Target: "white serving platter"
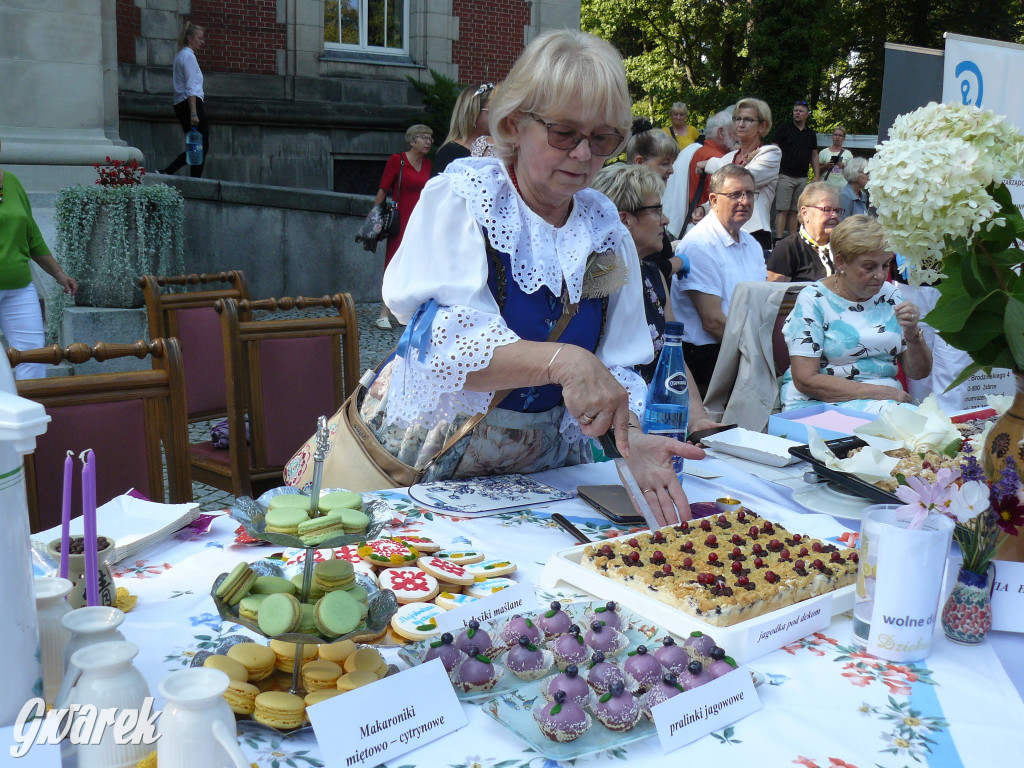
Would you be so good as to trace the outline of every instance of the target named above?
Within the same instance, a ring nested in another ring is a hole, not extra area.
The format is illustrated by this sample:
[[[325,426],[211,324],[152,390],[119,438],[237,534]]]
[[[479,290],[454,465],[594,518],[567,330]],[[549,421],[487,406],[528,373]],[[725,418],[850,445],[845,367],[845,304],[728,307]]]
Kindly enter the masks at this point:
[[[781,646],[761,643],[755,653],[752,648],[748,649],[748,638],[755,628],[767,629],[777,624],[780,618],[792,610],[792,606],[784,608],[725,627],[715,626],[584,567],[581,562],[586,544],[555,552],[546,564],[538,583],[542,588],[551,589],[563,583],[584,591],[600,600],[614,600],[679,637],[685,637],[695,630],[710,634],[738,663],[743,664]],[[832,592],[831,610],[833,616],[853,609],[855,583]]]
[[[736,428],[728,431],[717,433],[701,440],[704,445],[720,452],[770,466],[782,467],[801,459],[789,453],[789,448],[802,445],[794,441],[741,428]]]

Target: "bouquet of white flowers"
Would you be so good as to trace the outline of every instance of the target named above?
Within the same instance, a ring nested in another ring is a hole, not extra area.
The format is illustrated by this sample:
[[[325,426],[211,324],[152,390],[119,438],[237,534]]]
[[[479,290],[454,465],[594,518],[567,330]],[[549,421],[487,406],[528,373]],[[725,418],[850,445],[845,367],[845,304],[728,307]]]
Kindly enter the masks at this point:
[[[1024,135],[1003,117],[974,106],[933,103],[898,118],[868,166],[869,188],[881,222],[895,250],[906,259],[909,281],[914,285],[942,280],[936,285],[942,297],[925,319],[949,345],[965,351],[973,361],[953,383],[960,383],[977,371],[1001,367],[1024,370],[1024,280],[1019,273],[1024,254],[1014,245],[1024,234],[1024,218],[1013,203],[1004,181],[1024,171]]]

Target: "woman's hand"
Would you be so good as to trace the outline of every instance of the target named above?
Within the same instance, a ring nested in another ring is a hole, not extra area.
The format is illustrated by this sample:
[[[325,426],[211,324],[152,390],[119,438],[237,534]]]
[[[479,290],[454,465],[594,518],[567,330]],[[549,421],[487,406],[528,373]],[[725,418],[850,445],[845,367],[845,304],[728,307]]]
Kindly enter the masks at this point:
[[[705,209],[701,206],[696,206],[691,216],[691,222],[695,224],[702,220],[706,214]]]
[[[895,316],[903,331],[905,339],[916,335],[918,330],[918,323],[920,319],[920,312],[918,307],[913,303],[909,301],[905,301],[895,306],[894,310]]]
[[[900,403],[913,403],[914,401],[911,395],[900,387],[893,387],[880,385],[876,385],[877,393],[873,398],[879,400],[894,400]]]
[[[709,418],[702,418],[692,423],[688,428],[688,433],[691,434],[698,432],[723,426],[722,424]]]
[[[672,459],[677,456],[692,460],[702,459],[705,455],[703,450],[691,444],[665,437],[645,434],[636,429],[630,429],[628,437],[633,450],[626,462],[660,525],[675,525],[682,521],[691,519],[689,504],[678,477],[672,466]]]
[[[65,293],[69,293],[72,297],[76,295],[78,287],[77,281],[66,273],[62,271],[57,275],[55,279]]]
[[[609,371],[607,366],[589,351],[572,344],[564,344],[550,365],[550,380],[562,387],[565,405],[571,415],[579,422],[582,432],[589,437],[598,437],[606,433],[610,428],[614,428],[616,444],[623,457],[627,457],[630,451],[627,433],[629,420],[628,393]]]

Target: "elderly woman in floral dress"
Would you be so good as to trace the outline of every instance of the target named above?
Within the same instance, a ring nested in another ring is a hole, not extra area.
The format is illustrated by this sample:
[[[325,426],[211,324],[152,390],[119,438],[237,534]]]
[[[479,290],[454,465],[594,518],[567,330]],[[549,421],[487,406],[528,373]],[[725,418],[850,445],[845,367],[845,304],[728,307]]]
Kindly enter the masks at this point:
[[[633,242],[610,201],[588,187],[606,158],[622,150],[630,124],[630,101],[621,57],[608,43],[579,31],[557,31],[539,37],[528,46],[490,102],[490,126],[496,158],[464,159],[427,184],[400,248],[384,277],[384,299],[400,319],[410,322],[400,350],[371,388],[361,410],[385,448],[408,464],[428,468],[427,479],[528,472],[591,461],[590,440],[610,430],[656,516],[666,522],[689,518],[689,506],[671,462],[674,456],[701,457],[701,450],[675,440],[643,434],[639,427],[647,387],[632,367],[650,361],[654,352],[644,317],[639,269]],[[438,448],[472,414],[488,413],[457,449],[434,463]],[[571,318],[558,339],[549,338],[562,317]],[[500,403],[489,409],[499,391]]]

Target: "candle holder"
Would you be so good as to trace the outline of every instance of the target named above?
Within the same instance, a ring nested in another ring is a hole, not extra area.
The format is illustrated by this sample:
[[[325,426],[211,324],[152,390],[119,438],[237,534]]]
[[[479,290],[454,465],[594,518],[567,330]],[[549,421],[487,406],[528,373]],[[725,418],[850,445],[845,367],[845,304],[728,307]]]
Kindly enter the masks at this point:
[[[742,502],[739,500],[728,496],[716,499],[715,506],[718,512],[723,514],[736,511],[742,508]]]
[[[73,609],[86,606],[86,592],[84,542],[84,535],[73,535],[69,539],[71,550],[68,556],[68,578],[74,586],[67,598],[68,603]],[[109,537],[98,536],[97,559],[99,598],[97,605],[104,606],[114,606],[116,601],[116,586],[107,563],[115,544]],[[47,543],[47,551],[55,561],[60,562],[61,556],[61,539],[57,538]]]

